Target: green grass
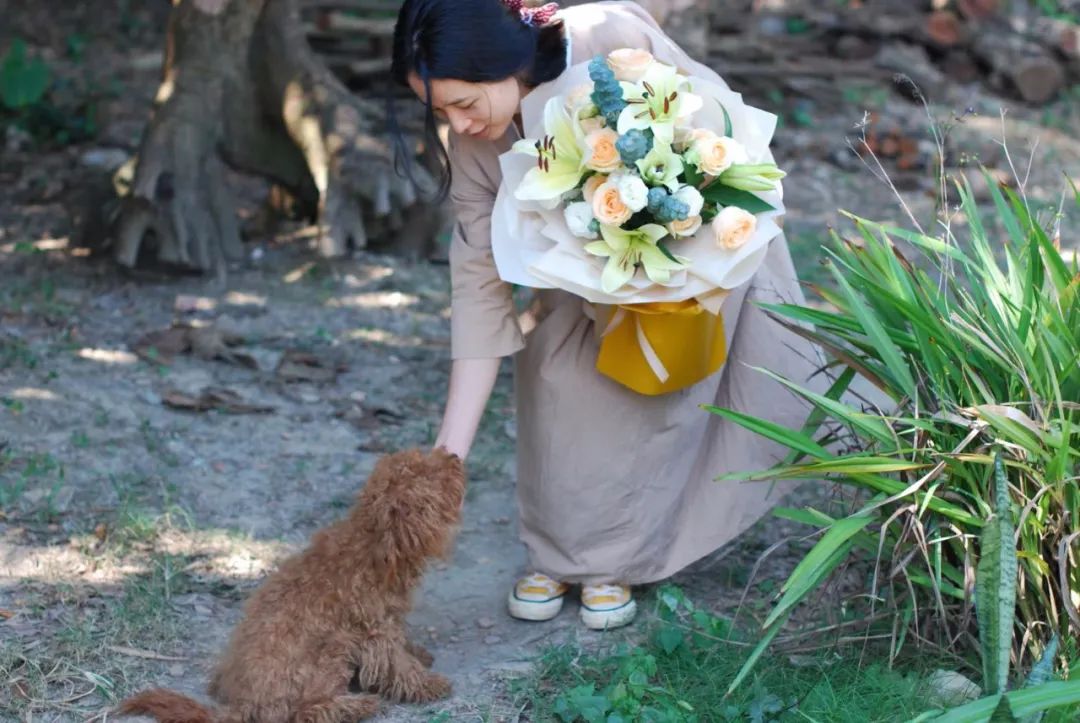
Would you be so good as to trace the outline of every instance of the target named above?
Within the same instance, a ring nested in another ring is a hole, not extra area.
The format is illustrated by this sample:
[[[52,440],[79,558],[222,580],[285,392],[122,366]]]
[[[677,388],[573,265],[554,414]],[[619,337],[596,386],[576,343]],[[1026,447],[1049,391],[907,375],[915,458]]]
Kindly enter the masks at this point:
[[[0,720],[29,720],[31,714],[70,712],[82,719],[116,703],[116,691],[128,690],[145,682],[145,661],[115,653],[114,647],[156,652],[173,652],[182,638],[182,616],[170,605],[172,596],[186,592],[191,584],[183,571],[187,558],[158,554],[147,560],[147,571],[127,577],[116,594],[104,594],[66,584],[27,583],[24,587],[23,613],[31,620],[48,616],[37,623],[44,633],[31,639],[0,638],[0,678],[12,695],[0,696]]]
[[[857,645],[798,654],[775,651],[760,662],[753,677],[726,698],[724,693],[744,662],[757,633],[733,631],[728,620],[695,607],[676,587],[664,586],[646,604],[655,610],[646,622],[628,634],[610,633],[620,641],[589,651],[574,643],[551,648],[540,657],[532,674],[511,683],[514,708],[524,711],[523,721],[566,723],[703,723],[745,721],[752,723],[859,723],[908,721],[941,705],[926,679],[934,669],[956,670],[956,663],[924,652],[891,669],[883,662],[887,656],[873,647]],[[1077,710],[1049,712],[1043,723],[1060,723],[1076,720]],[[977,679],[974,665],[959,672]],[[1075,661],[1074,649],[1064,655]]]
[[[727,620],[695,608],[677,589],[666,587],[657,591],[654,614],[636,645],[621,641],[596,652],[586,652],[573,643],[552,649],[542,656],[533,675],[513,684],[517,707],[526,706],[529,721],[628,723],[632,721],[703,723],[714,721],[807,721],[865,723],[872,721],[906,721],[928,709],[928,691],[921,671],[901,672],[889,669],[871,656],[860,663],[860,650],[845,651],[844,657],[829,649],[807,655],[776,654],[759,667],[756,676],[727,699],[723,695],[749,652],[743,636],[733,633]]]

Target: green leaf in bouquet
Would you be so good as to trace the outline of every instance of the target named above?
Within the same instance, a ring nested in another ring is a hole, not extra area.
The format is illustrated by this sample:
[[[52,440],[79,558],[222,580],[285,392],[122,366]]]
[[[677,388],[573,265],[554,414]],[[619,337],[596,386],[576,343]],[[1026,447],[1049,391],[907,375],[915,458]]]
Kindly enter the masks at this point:
[[[723,103],[718,100],[716,102],[720,107],[724,116],[724,130],[723,135],[727,137],[733,137],[733,124],[729,113]]]
[[[700,190],[706,186],[706,175],[687,162],[684,166],[684,179],[687,185],[691,185]],[[715,179],[709,181],[710,185]]]
[[[657,248],[671,261],[677,264],[682,264],[683,262],[675,256],[672,253],[667,247],[666,243],[663,241],[658,241],[657,244]]]
[[[722,184],[714,182],[701,191],[706,203],[717,204],[723,207],[736,206],[754,214],[764,213],[775,209],[772,205],[750,192],[728,187]]]

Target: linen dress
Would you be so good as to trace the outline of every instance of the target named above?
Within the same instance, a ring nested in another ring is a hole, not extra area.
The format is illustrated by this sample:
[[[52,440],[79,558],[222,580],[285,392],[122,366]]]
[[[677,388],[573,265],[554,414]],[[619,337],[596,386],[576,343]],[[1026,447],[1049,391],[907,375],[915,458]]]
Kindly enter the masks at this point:
[[[767,468],[783,457],[784,449],[701,409],[705,404],[731,408],[797,428],[805,421],[808,407],[786,389],[750,367],[764,367],[802,384],[823,366],[816,348],[772,320],[751,301],[803,303],[785,238],[774,239],[763,265],[752,281],[733,291],[722,307],[729,356],[722,370],[691,387],[661,396],[642,396],[595,371],[599,346],[593,313],[581,298],[558,290],[537,290],[538,325],[524,336],[508,285],[500,279],[491,253],[491,213],[502,176],[498,159],[520,137],[513,125],[502,139],[493,142],[450,134],[449,151],[453,176],[451,196],[458,218],[450,250],[452,358],[490,358],[514,355],[517,420],[517,490],[520,532],[533,569],[565,582],[642,584],[666,578],[727,543],[765,513],[789,488],[787,484],[716,482],[718,474]],[[666,36],[644,10],[632,2],[597,2],[562,10],[573,65],[621,47],[645,48],[660,60],[722,83],[714,72],[690,59]]]

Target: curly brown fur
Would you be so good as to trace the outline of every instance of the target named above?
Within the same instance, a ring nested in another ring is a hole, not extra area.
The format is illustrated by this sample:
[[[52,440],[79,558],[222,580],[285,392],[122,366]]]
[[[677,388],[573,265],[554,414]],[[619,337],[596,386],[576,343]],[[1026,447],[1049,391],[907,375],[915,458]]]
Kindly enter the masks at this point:
[[[375,714],[380,696],[402,702],[429,702],[449,695],[452,686],[446,678],[428,670],[432,656],[406,639],[404,619],[411,606],[411,596],[429,560],[447,556],[458,524],[466,486],[462,461],[442,449],[427,454],[413,449],[381,458],[348,517],[316,533],[306,550],[286,560],[252,596],[212,677],[208,691],[223,709],[215,712],[177,693],[158,689],[137,695],[121,704],[120,712],[149,714],[164,723],[339,723]],[[348,685],[356,672],[362,688],[377,694],[349,694]]]

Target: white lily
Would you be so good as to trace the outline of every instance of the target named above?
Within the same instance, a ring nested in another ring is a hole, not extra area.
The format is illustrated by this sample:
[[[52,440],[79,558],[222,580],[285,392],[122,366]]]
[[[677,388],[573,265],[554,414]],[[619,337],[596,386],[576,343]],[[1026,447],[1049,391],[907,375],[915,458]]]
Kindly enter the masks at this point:
[[[681,157],[673,151],[671,145],[657,140],[647,155],[636,163],[642,178],[651,186],[665,186],[673,193],[679,189],[680,185],[679,176],[684,170],[684,165]]]
[[[621,83],[627,103],[618,120],[618,131],[621,136],[632,129],[652,129],[656,142],[669,145],[673,143],[676,124],[683,124],[703,106],[702,98],[692,93],[689,80],[678,73],[674,66],[655,62],[638,83]]]
[[[600,280],[604,293],[613,293],[631,280],[638,266],[642,267],[649,279],[655,283],[664,284],[670,282],[671,272],[681,270],[689,263],[689,259],[677,256],[673,262],[658,246],[658,242],[669,234],[663,226],[655,224],[647,224],[631,231],[601,223],[600,230],[602,239],[585,245],[584,250],[593,255],[608,258]]]
[[[527,172],[514,194],[518,200],[527,201],[551,202],[560,200],[563,194],[577,187],[585,171],[583,136],[578,126],[559,97],[554,97],[546,103],[544,110],[544,121],[545,137],[539,140],[524,139],[513,144],[513,151],[537,157],[537,166]]]

